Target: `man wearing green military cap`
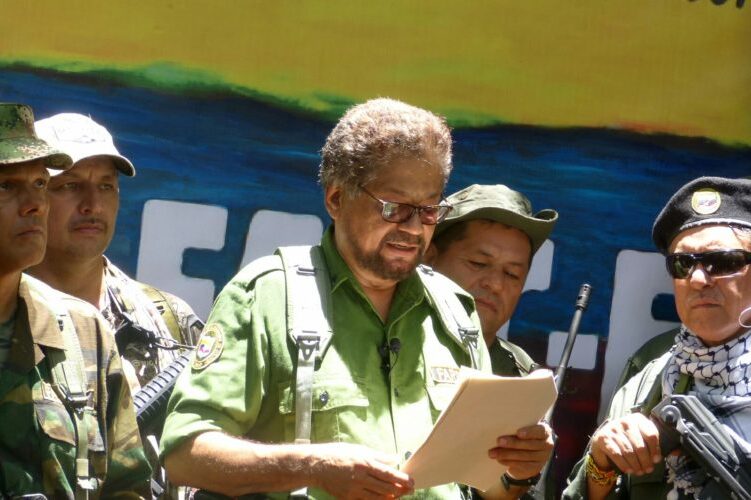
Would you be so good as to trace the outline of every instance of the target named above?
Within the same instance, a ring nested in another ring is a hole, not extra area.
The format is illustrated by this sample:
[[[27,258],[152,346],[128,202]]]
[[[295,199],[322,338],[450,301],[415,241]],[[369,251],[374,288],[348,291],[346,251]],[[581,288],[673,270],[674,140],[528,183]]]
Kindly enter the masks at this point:
[[[89,304],[62,293],[23,273],[25,269],[43,260],[46,245],[48,206],[46,189],[49,178],[48,169],[68,169],[72,162],[69,156],[51,147],[35,135],[32,108],[18,104],[0,104],[0,289],[0,420],[4,425],[0,426],[0,495],[12,498],[32,495],[36,498],[95,498],[117,496],[127,498],[148,497],[150,471],[138,434],[129,388],[124,377],[111,332],[103,318]]]
[[[473,295],[482,326],[483,337],[488,347],[494,374],[505,376],[525,376],[537,366],[521,348],[497,336],[498,329],[510,319],[521,295],[534,255],[552,231],[558,218],[557,212],[549,208],[534,214],[530,202],[526,196],[503,185],[480,185],[474,184],[453,194],[446,199],[453,207],[452,212],[437,226],[435,235],[426,255],[426,262],[436,270],[447,276]],[[525,489],[534,484],[552,451],[552,433],[547,425],[541,424],[523,429],[515,436],[508,436],[509,444],[500,452],[515,458],[505,461],[510,466],[505,485],[520,495]]]

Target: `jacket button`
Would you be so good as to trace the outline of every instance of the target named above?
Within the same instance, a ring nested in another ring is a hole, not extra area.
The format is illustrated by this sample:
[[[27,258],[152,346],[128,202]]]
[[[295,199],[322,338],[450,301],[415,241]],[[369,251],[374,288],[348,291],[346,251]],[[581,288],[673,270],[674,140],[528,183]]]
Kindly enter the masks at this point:
[[[319,396],[319,401],[320,401],[322,405],[326,405],[329,400],[329,395],[327,391],[323,391]]]

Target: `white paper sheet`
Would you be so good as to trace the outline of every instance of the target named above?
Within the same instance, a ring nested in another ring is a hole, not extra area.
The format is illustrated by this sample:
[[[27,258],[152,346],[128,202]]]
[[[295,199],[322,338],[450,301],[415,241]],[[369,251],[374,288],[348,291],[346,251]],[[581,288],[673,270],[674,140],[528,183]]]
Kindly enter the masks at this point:
[[[506,468],[488,457],[488,450],[496,446],[498,436],[515,434],[518,429],[539,422],[556,399],[556,390],[552,372],[548,370],[538,370],[525,377],[501,377],[466,368],[460,372],[461,381],[453,399],[441,415],[429,436],[416,452],[407,460],[402,469],[413,477],[416,490],[453,482],[466,484],[481,490],[486,490],[497,483]]]

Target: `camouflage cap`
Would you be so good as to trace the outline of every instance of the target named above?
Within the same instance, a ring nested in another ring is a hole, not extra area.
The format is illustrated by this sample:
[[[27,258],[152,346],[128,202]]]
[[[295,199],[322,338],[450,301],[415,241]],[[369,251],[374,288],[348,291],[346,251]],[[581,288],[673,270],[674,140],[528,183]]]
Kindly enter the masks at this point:
[[[131,177],[135,175],[135,169],[132,163],[125,157],[121,155],[115,146],[111,135],[106,128],[99,124],[89,117],[81,114],[73,113],[61,113],[36,122],[36,129],[39,136],[50,144],[57,147],[71,156],[74,164],[81,160],[96,156],[106,156],[112,159],[116,168],[125,175]]]
[[[69,168],[73,164],[70,156],[53,147],[38,137],[35,131],[33,112],[29,105],[9,103],[0,103],[0,165],[10,165],[30,161],[42,159],[48,169],[63,170]]]
[[[533,254],[539,249],[552,231],[558,219],[558,212],[549,208],[533,214],[531,203],[526,196],[503,185],[482,185],[474,184],[449,196],[447,200],[454,208],[445,219],[436,228],[435,237],[451,226],[459,222],[478,219],[495,221],[520,230],[526,234],[530,240]]]

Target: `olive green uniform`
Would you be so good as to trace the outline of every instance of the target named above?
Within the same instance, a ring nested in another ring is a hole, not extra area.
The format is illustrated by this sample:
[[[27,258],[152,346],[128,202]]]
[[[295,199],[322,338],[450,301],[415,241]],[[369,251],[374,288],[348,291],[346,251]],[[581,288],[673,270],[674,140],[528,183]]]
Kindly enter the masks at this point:
[[[0,455],[0,492],[8,496],[40,492],[51,498],[73,498],[76,479],[75,467],[76,451],[75,429],[71,413],[53,388],[51,370],[51,350],[66,351],[57,314],[51,304],[53,299],[67,308],[80,343],[92,411],[86,411],[84,418],[88,431],[90,472],[101,485],[89,498],[136,498],[150,496],[149,479],[151,472],[140,441],[130,394],[108,326],[94,308],[82,301],[54,290],[33,278],[22,275],[10,352],[0,376]]]
[[[611,402],[605,422],[630,414],[636,408],[646,404],[655,383],[658,383],[663,369],[668,361],[671,353],[665,353],[660,357],[648,363],[646,367],[616,392]],[[624,474],[617,485],[608,495],[607,499],[627,499],[642,500],[665,499],[672,486],[668,484],[665,478],[665,467],[664,462],[657,463],[653,472],[642,476]],[[569,479],[569,483],[563,494],[564,499],[578,500],[587,498],[587,479],[584,464],[584,458],[575,465]]]
[[[525,376],[538,367],[538,366],[532,359],[523,349],[516,345],[500,338],[496,338],[489,348],[489,352],[493,373],[500,376],[510,376],[514,377]]]
[[[357,443],[404,458],[425,440],[436,420],[453,396],[459,365],[470,366],[470,355],[442,324],[438,313],[417,272],[398,284],[388,319],[384,323],[334,246],[333,233],[329,228],[322,241],[322,250],[330,276],[333,337],[314,375],[311,442],[315,443],[338,442]],[[255,261],[240,272],[218,296],[202,337],[213,336],[212,354],[220,354],[215,361],[197,365],[195,360],[191,371],[183,373],[172,395],[161,443],[163,457],[191,436],[209,431],[219,431],[265,443],[289,443],[295,440],[295,370],[297,350],[287,332],[284,271],[279,256],[270,256]],[[479,323],[469,296],[450,281],[437,275],[448,293],[456,294],[475,324]],[[460,498],[460,488],[453,484],[418,492],[436,498]],[[390,353],[390,369],[386,370],[379,348],[393,339],[400,339],[400,350]],[[490,364],[486,348],[478,341],[479,369],[490,372]],[[314,497],[328,497],[323,491],[312,489],[308,492]]]
[[[652,338],[643,344],[627,361],[622,373],[616,386],[616,390],[620,388],[634,376],[646,367],[649,362],[660,357],[674,345],[676,336],[681,329],[678,327],[660,334]]]

